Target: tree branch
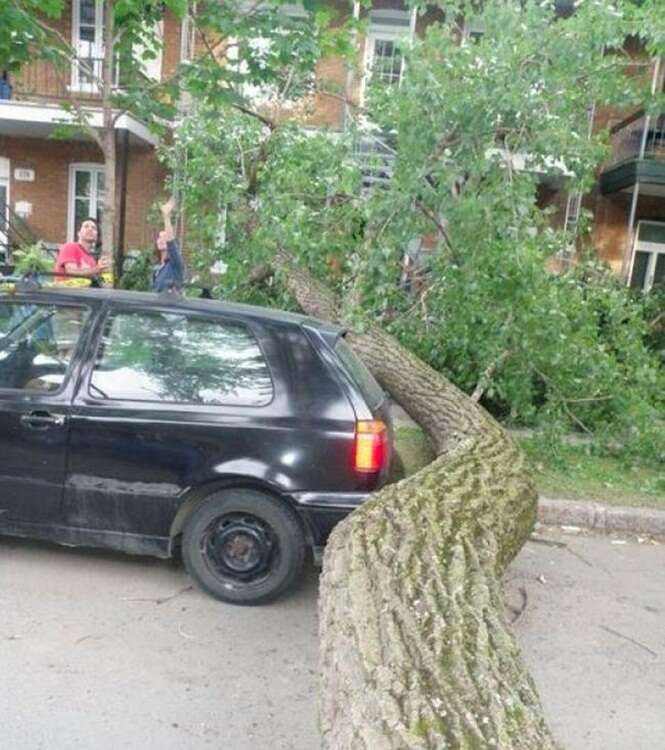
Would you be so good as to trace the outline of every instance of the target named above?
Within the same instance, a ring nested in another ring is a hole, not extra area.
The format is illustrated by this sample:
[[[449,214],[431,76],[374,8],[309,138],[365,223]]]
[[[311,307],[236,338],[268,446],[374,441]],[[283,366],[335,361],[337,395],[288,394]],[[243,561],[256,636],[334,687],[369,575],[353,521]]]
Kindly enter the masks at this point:
[[[482,374],[473,392],[470,397],[473,401],[478,402],[481,398],[489,385],[496,370],[513,354],[512,350],[508,349],[501,352],[497,358],[493,361],[490,364]]]

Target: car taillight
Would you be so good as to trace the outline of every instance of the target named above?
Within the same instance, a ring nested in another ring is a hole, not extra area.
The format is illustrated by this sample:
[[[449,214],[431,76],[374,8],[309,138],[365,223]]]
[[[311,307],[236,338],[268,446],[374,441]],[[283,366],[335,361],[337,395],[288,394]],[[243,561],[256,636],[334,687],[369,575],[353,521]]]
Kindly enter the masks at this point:
[[[355,448],[355,470],[362,472],[378,472],[383,468],[387,455],[388,430],[384,422],[380,420],[372,421],[358,421],[356,425]]]

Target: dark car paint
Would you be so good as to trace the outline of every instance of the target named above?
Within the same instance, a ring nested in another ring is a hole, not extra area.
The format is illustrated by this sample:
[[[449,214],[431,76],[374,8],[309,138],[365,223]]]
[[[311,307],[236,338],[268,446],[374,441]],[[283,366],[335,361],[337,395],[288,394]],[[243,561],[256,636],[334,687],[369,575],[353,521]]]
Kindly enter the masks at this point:
[[[14,301],[57,302],[87,306],[91,313],[73,355],[70,375],[58,393],[41,393],[0,389],[0,450],[3,457],[0,473],[0,533],[41,538],[69,544],[100,546],[160,556],[170,555],[184,506],[216,489],[227,486],[252,486],[266,490],[292,504],[302,518],[309,543],[318,550],[334,525],[383,481],[384,475],[358,473],[352,469],[355,419],[388,418],[386,402],[373,412],[334,355],[334,343],[342,330],[301,316],[257,308],[193,300],[165,300],[156,295],[63,289],[13,295]],[[247,326],[257,339],[269,366],[275,396],[267,406],[206,406],[159,402],[110,401],[95,397],[88,385],[105,319],[111,310],[177,311],[220,318]],[[34,413],[64,417],[63,426],[28,426],[20,418]]]

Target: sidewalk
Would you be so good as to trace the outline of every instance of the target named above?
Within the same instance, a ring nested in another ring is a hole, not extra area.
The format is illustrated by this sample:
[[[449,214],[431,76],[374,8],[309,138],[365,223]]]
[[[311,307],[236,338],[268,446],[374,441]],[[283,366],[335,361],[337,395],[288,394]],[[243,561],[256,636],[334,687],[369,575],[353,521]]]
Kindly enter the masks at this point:
[[[639,507],[626,507],[611,505],[604,505],[592,500],[572,500],[547,497],[540,495],[538,506],[538,519],[542,524],[552,526],[572,526],[591,529],[606,533],[612,532],[665,537],[665,511]]]

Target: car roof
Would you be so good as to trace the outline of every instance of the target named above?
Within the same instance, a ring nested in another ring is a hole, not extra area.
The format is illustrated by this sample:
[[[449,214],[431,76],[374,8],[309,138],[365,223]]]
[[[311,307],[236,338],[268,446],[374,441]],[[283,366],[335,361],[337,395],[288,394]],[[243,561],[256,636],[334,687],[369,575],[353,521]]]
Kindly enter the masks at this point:
[[[107,302],[115,304],[134,304],[150,306],[158,305],[171,307],[175,310],[196,311],[208,314],[215,313],[228,313],[265,321],[283,323],[299,326],[305,325],[319,329],[326,334],[340,335],[344,329],[338,325],[300,314],[271,308],[207,299],[195,299],[173,294],[161,294],[112,289],[95,289],[52,286],[30,290],[0,292],[0,299],[11,299],[16,300],[28,296],[33,300],[35,296],[50,299],[56,298],[65,301],[82,302],[93,301],[99,304]]]

